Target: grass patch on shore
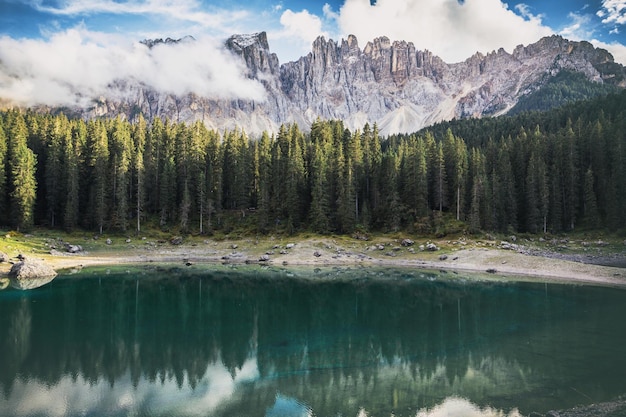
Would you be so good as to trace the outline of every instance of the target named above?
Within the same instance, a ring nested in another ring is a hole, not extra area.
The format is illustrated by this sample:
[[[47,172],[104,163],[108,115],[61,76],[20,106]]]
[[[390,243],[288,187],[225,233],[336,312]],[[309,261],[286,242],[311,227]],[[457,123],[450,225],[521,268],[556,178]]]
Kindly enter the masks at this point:
[[[485,233],[475,234],[456,233],[437,238],[431,235],[419,235],[400,231],[389,233],[356,233],[352,235],[322,235],[311,232],[304,232],[292,235],[279,233],[263,235],[232,232],[228,234],[218,233],[211,235],[167,233],[159,229],[149,229],[137,235],[122,232],[99,234],[81,230],[71,232],[37,227],[28,234],[7,230],[0,230],[0,250],[13,259],[20,253],[26,256],[45,257],[66,252],[66,244],[80,245],[85,252],[95,255],[131,254],[177,246],[197,248],[201,250],[229,252],[244,251],[251,257],[282,250],[290,243],[305,246],[312,251],[317,250],[327,255],[364,254],[375,259],[394,257],[401,259],[412,259],[417,254],[425,260],[435,260],[442,254],[452,255],[460,249],[497,249],[503,241],[533,250],[569,254],[586,254],[601,256],[626,253],[626,245],[623,236],[587,232],[558,235],[531,235],[527,234],[511,235]],[[422,248],[432,241],[440,250],[430,253]],[[410,239],[415,243],[410,246],[402,246],[403,239]]]

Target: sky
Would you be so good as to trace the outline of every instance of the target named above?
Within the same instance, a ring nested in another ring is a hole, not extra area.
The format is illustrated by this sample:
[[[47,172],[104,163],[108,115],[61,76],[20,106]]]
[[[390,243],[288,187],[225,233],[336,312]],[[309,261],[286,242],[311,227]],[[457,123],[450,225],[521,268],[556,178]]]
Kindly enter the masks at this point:
[[[585,40],[612,53],[616,61],[626,65],[626,0],[514,0],[508,3],[497,0],[251,0],[244,2],[221,0],[0,0],[0,97],[24,104],[86,104],[90,98],[108,93],[117,78],[136,79],[160,91],[178,94],[192,91],[204,96],[263,100],[263,88],[257,83],[246,78],[243,67],[220,47],[231,34],[267,32],[271,51],[277,54],[281,63],[295,60],[311,51],[311,43],[319,36],[339,41],[351,34],[356,36],[362,49],[368,41],[380,36],[413,42],[418,50],[428,50],[449,63],[460,62],[477,52],[485,54],[501,47],[510,52],[519,44],[527,45],[552,34],[558,34],[571,40]],[[180,48],[146,48],[139,40],[170,37],[176,39],[192,35],[197,40]]]

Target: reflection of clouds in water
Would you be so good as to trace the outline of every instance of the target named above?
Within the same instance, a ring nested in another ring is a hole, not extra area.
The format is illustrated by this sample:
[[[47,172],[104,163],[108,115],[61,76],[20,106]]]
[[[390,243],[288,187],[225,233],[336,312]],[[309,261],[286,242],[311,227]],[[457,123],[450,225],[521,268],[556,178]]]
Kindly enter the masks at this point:
[[[274,405],[266,411],[265,417],[282,417],[286,416],[297,417],[309,417],[313,416],[312,410],[305,404],[296,399],[277,394]]]
[[[95,382],[86,379],[81,375],[75,378],[66,375],[53,384],[45,384],[36,380],[24,381],[21,377],[15,380],[10,394],[6,401],[0,401],[0,415],[28,416],[33,415],[45,415],[55,417],[106,413],[110,415],[128,415],[132,414],[202,416],[209,414],[218,415],[220,408],[231,408],[235,410],[248,404],[245,390],[240,389],[243,385],[257,381],[261,378],[257,357],[253,354],[233,373],[219,360],[208,365],[203,377],[192,387],[186,374],[181,382],[171,373],[160,383],[142,377],[134,387],[129,371],[114,382],[102,380]],[[475,391],[484,390],[495,393],[500,389],[507,391],[511,382],[505,370],[510,366],[499,360],[490,360],[475,367],[472,363],[463,378],[447,379],[445,363],[439,363],[433,373],[426,375],[415,374],[409,365],[397,358],[389,363],[381,363],[377,368],[377,383],[373,385],[350,378],[341,379],[347,382],[351,381],[364,389],[363,407],[356,417],[367,417],[373,415],[369,409],[376,401],[371,400],[392,391],[399,383],[415,398],[424,393],[454,393],[474,398]],[[303,402],[298,391],[299,383],[288,377],[282,385],[269,384],[265,388],[278,391],[273,405],[265,410],[265,417],[285,416],[309,417],[316,411],[318,396],[312,395]],[[417,417],[465,416],[470,417],[518,417],[519,413],[515,410],[508,414],[488,407],[482,409],[467,400],[456,397],[448,397],[444,402],[432,408],[419,411]],[[334,392],[317,392],[337,407],[347,399],[341,394],[344,390],[335,388]],[[489,369],[495,374],[484,372],[481,368]],[[355,387],[345,387],[349,391]]]
[[[203,416],[229,401],[233,396],[239,384],[254,381],[260,377],[256,358],[249,358],[235,373],[234,378],[221,362],[209,365],[203,378],[193,390],[186,381],[179,387],[174,376],[166,378],[162,384],[153,382],[143,377],[134,388],[129,373],[111,384],[103,379],[95,383],[86,379],[82,376],[74,377],[67,375],[54,384],[47,384],[36,381],[25,381],[19,378],[14,381],[10,395],[0,403],[0,415],[24,416],[41,415],[56,417],[79,415],[98,415],[106,411],[106,415],[131,415],[143,409],[149,404],[150,414],[161,415],[183,415],[194,415]]]
[[[421,410],[418,412],[416,417],[445,417],[452,416],[475,417],[521,417],[521,415],[516,408],[509,413],[488,407],[482,409],[464,398],[450,397],[440,404],[431,409]]]

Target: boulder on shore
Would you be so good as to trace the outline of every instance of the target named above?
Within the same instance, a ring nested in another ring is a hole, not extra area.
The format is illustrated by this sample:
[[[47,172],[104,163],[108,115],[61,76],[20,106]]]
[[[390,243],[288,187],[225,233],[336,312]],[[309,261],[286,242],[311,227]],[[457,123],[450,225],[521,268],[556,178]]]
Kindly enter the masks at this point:
[[[14,264],[11,269],[9,273],[9,278],[35,278],[53,276],[53,277],[57,275],[56,271],[48,265],[42,262],[28,259],[25,259],[21,261]]]
[[[24,259],[14,264],[9,272],[9,276],[12,287],[19,289],[31,289],[39,287],[51,281],[57,274],[53,268],[43,262],[32,260]]]

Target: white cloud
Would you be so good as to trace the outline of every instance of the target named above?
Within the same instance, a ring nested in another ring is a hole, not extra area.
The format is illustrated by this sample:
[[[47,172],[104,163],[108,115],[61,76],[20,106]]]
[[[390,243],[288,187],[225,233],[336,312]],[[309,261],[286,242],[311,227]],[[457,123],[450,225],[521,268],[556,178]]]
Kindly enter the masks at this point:
[[[264,100],[264,90],[260,84],[245,77],[242,62],[223,50],[220,43],[207,38],[179,44],[175,47],[158,45],[151,49],[142,44],[130,42],[122,37],[89,31],[80,26],[56,34],[45,40],[14,39],[7,37],[0,38],[0,96],[27,105],[39,104],[54,105],[83,105],[100,96],[113,94],[111,87],[117,80],[135,80],[161,92],[181,95],[192,92],[205,97],[234,98]]]
[[[590,15],[586,14],[579,14],[571,11],[568,15],[570,24],[559,31],[559,35],[571,40],[587,40],[592,38],[594,31],[591,25],[592,21]]]
[[[324,22],[319,16],[312,14],[307,9],[297,12],[287,9],[280,15],[280,28],[277,30],[268,30],[268,38],[271,50],[277,54],[281,62],[285,62],[295,60],[311,51],[311,46],[314,40],[319,36],[330,37],[329,33],[323,29]]]
[[[327,3],[325,3],[322,8],[324,17],[327,19],[332,20],[336,20],[339,18],[339,14],[333,10],[331,5]]]
[[[531,7],[523,3],[521,3],[514,6],[515,10],[517,10],[520,15],[526,19],[526,20],[535,22],[541,24],[541,20],[545,17],[541,14],[536,15],[531,12]]]
[[[102,0],[65,0],[57,3],[40,0],[32,0],[28,3],[37,11],[60,16],[90,16],[102,13],[122,15],[141,15],[158,16],[163,21],[184,22],[188,25],[192,24],[216,32],[229,30],[243,21],[247,21],[253,18],[249,11],[241,8],[230,10],[215,8],[208,12],[199,0],[134,0],[126,1]]]
[[[626,24],[626,0],[602,0],[602,8],[597,12],[597,16],[601,18],[603,23],[608,24],[617,24],[621,25]]]
[[[532,15],[526,5],[519,5],[518,10],[524,13],[525,17],[519,16],[500,0],[466,0],[461,3],[457,0],[408,0],[404,1],[390,0],[378,0],[375,5],[371,5],[369,0],[346,0],[339,13],[338,24],[343,35],[354,34],[362,44],[383,34],[393,40],[401,40],[412,41],[418,49],[428,49],[448,62],[462,61],[478,51],[484,53],[503,47],[510,52],[516,45],[532,43],[554,32],[543,24],[541,15]]]
[[[280,22],[284,29],[282,33],[284,37],[295,37],[303,41],[312,43],[319,34],[324,34],[322,30],[322,22],[319,17],[310,13],[306,9],[299,12],[294,12],[288,9],[281,15]]]

